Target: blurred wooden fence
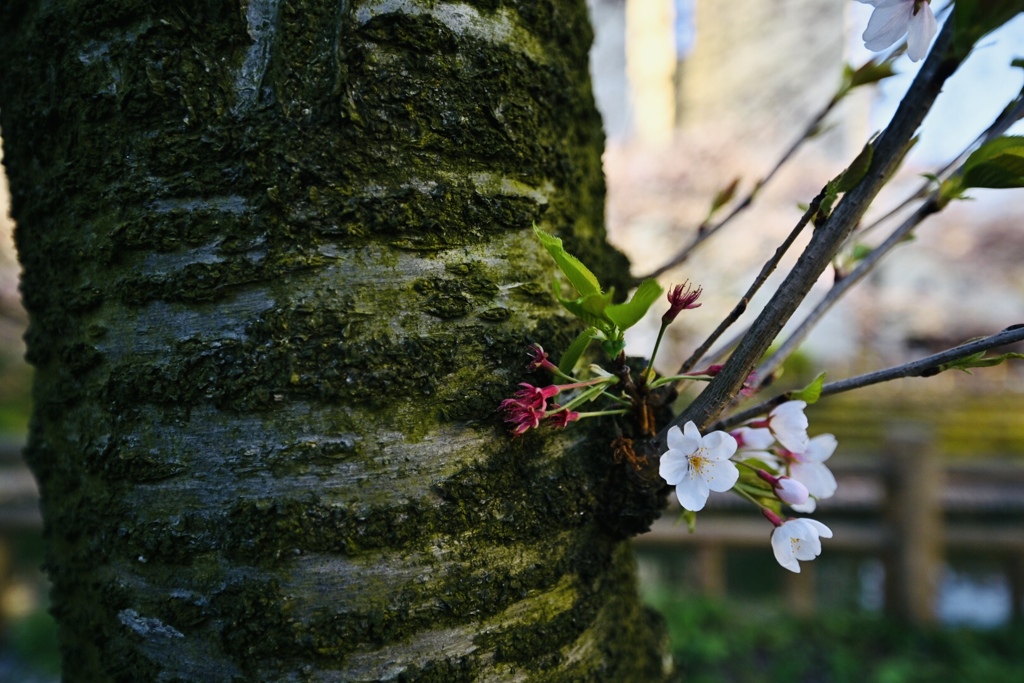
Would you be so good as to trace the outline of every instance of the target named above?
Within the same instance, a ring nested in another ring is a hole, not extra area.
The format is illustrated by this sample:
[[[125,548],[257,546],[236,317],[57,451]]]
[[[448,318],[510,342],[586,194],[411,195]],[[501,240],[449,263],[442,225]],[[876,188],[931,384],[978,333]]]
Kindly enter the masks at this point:
[[[1019,461],[993,461],[945,464],[933,451],[933,444],[926,433],[905,429],[892,432],[881,456],[849,464],[841,457],[830,463],[840,485],[834,497],[820,503],[814,517],[831,527],[834,538],[823,540],[824,553],[846,552],[879,557],[885,566],[885,609],[889,614],[921,624],[934,621],[938,585],[946,553],[965,552],[1001,560],[1010,582],[1014,617],[1020,618],[1024,597],[1024,465]],[[650,532],[635,539],[638,547],[687,547],[696,551],[698,589],[709,596],[725,594],[725,554],[729,548],[757,547],[769,551],[770,525],[738,496],[715,494],[698,517],[695,533],[690,534],[684,524],[676,524],[679,509],[669,509]],[[801,574],[787,575],[786,594],[791,610],[803,615],[815,611],[815,562],[803,562]]]
[[[1024,464],[1019,460],[942,464],[927,433],[903,429],[891,433],[881,456],[852,462],[845,454],[830,463],[840,485],[835,496],[821,503],[815,517],[828,525],[835,535],[823,543],[826,553],[849,552],[880,557],[885,565],[885,605],[891,614],[924,624],[934,620],[939,573],[945,553],[963,551],[999,558],[1004,562],[1012,589],[1013,613],[1019,618],[1024,600]],[[699,589],[712,595],[725,593],[724,555],[729,548],[754,547],[768,549],[771,526],[735,495],[715,494],[699,517],[695,534],[675,522],[679,509],[671,509],[635,542],[642,547],[668,546],[693,548],[697,552]],[[12,531],[41,528],[36,484],[20,458],[21,441],[0,441],[0,595],[5,587],[9,555],[4,538]],[[799,614],[815,610],[814,562],[804,562],[802,572],[788,577],[787,592],[791,608]]]

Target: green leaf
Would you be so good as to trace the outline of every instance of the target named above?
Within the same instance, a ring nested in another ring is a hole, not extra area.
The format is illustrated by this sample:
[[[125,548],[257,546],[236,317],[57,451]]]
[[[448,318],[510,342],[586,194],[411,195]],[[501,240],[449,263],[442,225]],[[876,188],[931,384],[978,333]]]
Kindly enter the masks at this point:
[[[609,358],[617,358],[624,349],[625,347],[625,340],[619,336],[614,338],[609,338],[602,341],[602,349]]]
[[[858,243],[853,248],[850,258],[852,262],[859,262],[871,254],[875,250],[871,247],[862,243]]]
[[[724,188],[718,191],[713,199],[708,213],[705,222],[709,221],[715,213],[729,202],[734,197],[741,177],[737,176]]]
[[[1024,136],[1002,136],[984,144],[971,154],[964,163],[959,184],[964,188],[993,188],[998,189],[1024,187]]]
[[[870,60],[855,70],[849,65],[845,65],[844,81],[845,79],[847,89],[852,89],[860,86],[872,84],[895,75],[891,58],[881,61],[876,58]]]
[[[655,280],[644,280],[639,286],[628,302],[608,306],[603,313],[621,330],[625,330],[636,324],[647,312],[652,304],[660,298],[664,290]]]
[[[977,163],[988,161],[1007,154],[1019,156],[1024,155],[1024,136],[1001,136],[985,143],[972,153],[964,163],[964,169],[968,170]]]
[[[873,156],[873,146],[869,141],[845,171],[836,178],[835,190],[839,192],[844,193],[854,188],[864,177],[869,169]]]
[[[561,239],[547,234],[534,225],[534,231],[541,243],[553,258],[559,268],[582,297],[586,297],[596,293],[600,293],[601,289],[598,279],[586,266],[575,257],[567,253],[563,247]]]
[[[973,48],[976,42],[984,36],[1012,19],[1019,13],[1024,11],[1024,0],[958,0],[954,3],[952,20],[954,24],[953,45],[953,55],[959,57],[965,57]]]
[[[559,300],[567,310],[588,325],[596,327],[607,332],[614,328],[614,323],[606,316],[605,311],[611,304],[614,288],[603,294],[599,292],[573,300],[559,298]]]
[[[820,398],[826,373],[822,372],[816,376],[812,382],[800,390],[788,392],[787,396],[791,400],[800,400],[804,401],[809,405],[817,402]]]
[[[983,351],[939,366],[939,372],[952,369],[959,370],[970,374],[970,368],[979,368],[996,366],[1007,360],[1014,359],[1024,359],[1024,354],[1020,353],[1005,353],[998,356],[985,357],[987,352]]]
[[[573,370],[593,338],[598,334],[598,330],[592,327],[588,327],[582,332],[576,338],[562,355],[557,366],[561,372],[567,375],[572,375]]]

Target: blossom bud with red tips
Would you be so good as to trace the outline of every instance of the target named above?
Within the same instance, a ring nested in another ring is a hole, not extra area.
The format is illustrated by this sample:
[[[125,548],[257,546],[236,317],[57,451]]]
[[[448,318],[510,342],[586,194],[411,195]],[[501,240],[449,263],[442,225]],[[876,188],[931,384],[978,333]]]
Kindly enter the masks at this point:
[[[696,302],[702,293],[702,287],[692,288],[687,280],[682,284],[676,286],[669,290],[667,298],[671,308],[662,316],[663,324],[668,324],[672,322],[681,311],[698,308],[702,304]]]
[[[559,404],[552,404],[551,409],[557,412],[548,415],[547,419],[549,424],[557,428],[565,428],[569,423],[580,419],[580,413],[570,410],[560,410]]]
[[[552,372],[557,372],[558,368],[550,361],[547,354],[541,345],[535,343],[527,346],[527,352],[531,359],[530,363],[527,364],[527,370],[531,372],[542,369]]]

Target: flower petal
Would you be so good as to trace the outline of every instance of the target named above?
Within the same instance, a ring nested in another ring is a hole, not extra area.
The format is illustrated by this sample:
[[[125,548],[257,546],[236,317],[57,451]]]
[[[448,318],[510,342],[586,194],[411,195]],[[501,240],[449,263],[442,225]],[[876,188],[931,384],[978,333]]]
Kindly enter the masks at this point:
[[[701,477],[697,476],[690,476],[679,482],[676,486],[676,495],[681,505],[684,509],[696,512],[702,510],[706,503],[709,495],[709,490],[707,482]]]
[[[907,42],[907,53],[909,58],[915,62],[923,58],[926,54],[937,29],[935,18],[929,4],[924,3],[916,15],[912,16],[909,22]]]
[[[789,401],[782,404],[770,412],[769,417],[770,429],[783,447],[794,453],[801,453],[805,451],[809,442],[807,433],[808,421],[803,411],[806,406],[805,401]]]
[[[741,427],[735,430],[739,435],[738,441],[742,441],[742,448],[747,448],[755,450],[764,450],[770,447],[775,441],[774,437],[769,429],[765,428],[759,428]]]
[[[899,4],[878,5],[870,17],[867,27],[862,36],[866,48],[873,51],[883,50],[894,44],[907,33],[909,23],[913,14],[913,0],[902,0]]]
[[[693,438],[690,434],[685,434],[680,430],[678,426],[673,426],[669,431],[667,437],[667,442],[670,449],[678,451],[686,455],[693,453],[700,445],[700,437]],[[693,425],[691,421],[688,425]]]
[[[730,490],[736,483],[739,477],[739,470],[731,461],[726,460],[722,461],[710,461],[706,463],[703,472],[703,478],[706,480],[707,486],[711,491],[722,492]]]
[[[817,502],[814,497],[808,497],[807,502],[800,504],[791,504],[790,506],[792,510],[802,513],[811,513],[815,511]]]
[[[701,435],[696,425],[692,421],[688,421],[688,422],[684,424],[684,435],[688,437],[697,440],[699,443],[701,439]]]
[[[792,536],[789,529],[784,525],[775,529],[771,538],[771,543],[774,555],[779,564],[783,567],[795,573],[800,573],[800,566],[796,559],[792,553]]]
[[[837,441],[834,435],[830,434],[822,434],[809,439],[807,450],[802,454],[805,461],[822,463],[828,459],[834,452],[837,446]]]
[[[711,460],[715,461],[726,460],[732,456],[737,450],[737,443],[734,437],[723,431],[716,431],[708,434],[703,437],[701,445],[707,449],[706,457]]]
[[[804,484],[810,494],[820,499],[828,498],[835,494],[837,483],[832,473],[825,465],[818,463],[794,463],[790,468],[790,476]]]
[[[663,454],[660,460],[659,467],[659,474],[669,485],[675,485],[687,477],[690,469],[689,461],[685,453],[672,449]]]

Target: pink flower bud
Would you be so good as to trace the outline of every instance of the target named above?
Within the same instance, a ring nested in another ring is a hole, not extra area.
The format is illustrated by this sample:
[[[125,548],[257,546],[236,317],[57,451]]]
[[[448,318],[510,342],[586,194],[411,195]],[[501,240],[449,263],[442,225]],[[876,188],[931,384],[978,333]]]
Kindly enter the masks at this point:
[[[757,473],[759,477],[771,485],[777,498],[782,501],[790,505],[801,505],[807,502],[809,496],[809,492],[805,485],[798,481],[787,476],[776,477],[764,470],[758,470]]]

